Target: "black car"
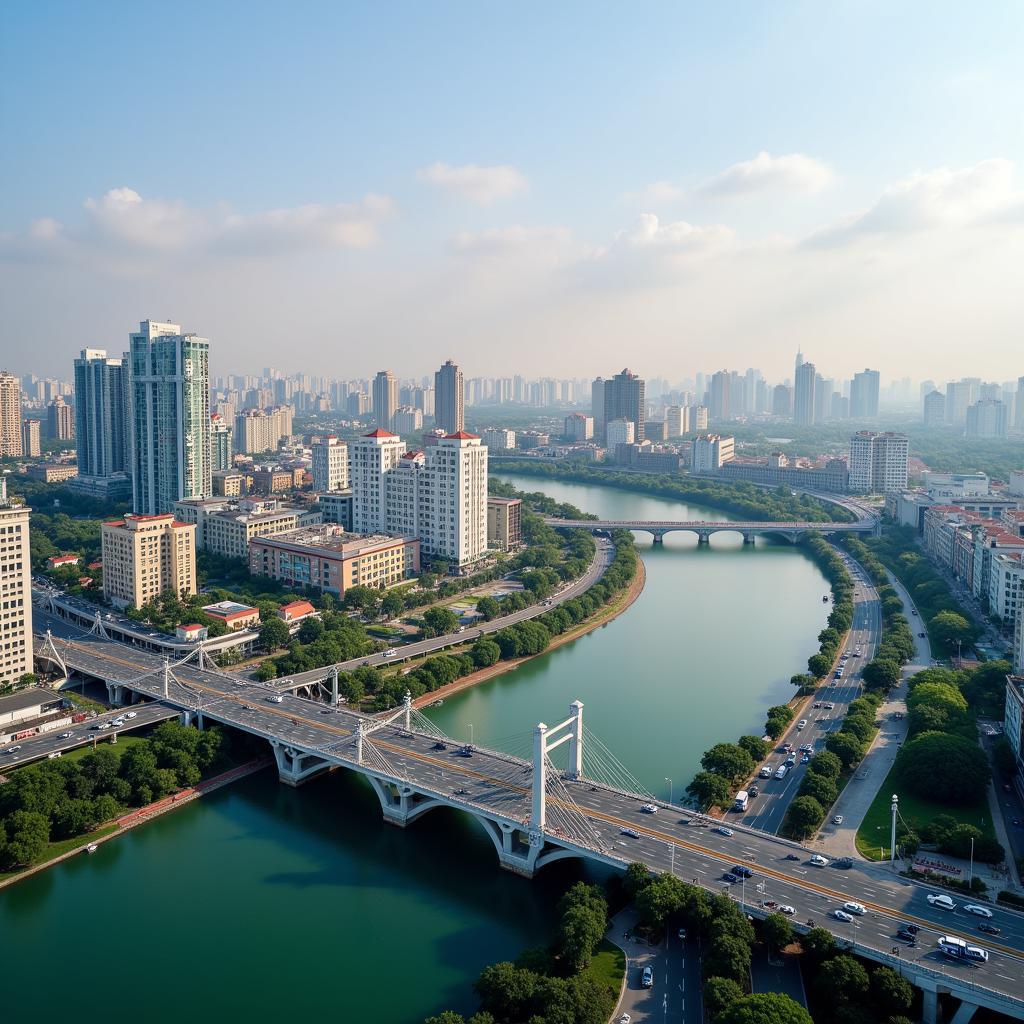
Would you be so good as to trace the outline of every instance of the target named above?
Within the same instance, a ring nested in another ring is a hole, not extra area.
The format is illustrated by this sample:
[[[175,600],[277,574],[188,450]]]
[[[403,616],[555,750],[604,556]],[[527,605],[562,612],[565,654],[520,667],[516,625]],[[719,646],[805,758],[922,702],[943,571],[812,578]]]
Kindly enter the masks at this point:
[[[723,880],[729,883],[734,883],[739,881],[739,876],[731,872],[727,872],[722,875]]]
[[[999,927],[986,922],[979,925],[978,930],[986,934],[995,935],[1001,934],[1001,930]]]
[[[467,745],[462,747],[456,751],[455,756],[461,757],[468,758],[473,756],[473,752],[470,746]]]
[[[853,865],[853,860],[849,857],[842,857],[832,861],[833,867],[840,869],[850,869]]]
[[[753,875],[753,871],[747,867],[736,865],[731,868],[731,873],[740,877],[747,878],[751,878]]]
[[[900,925],[901,930],[905,930],[915,936],[919,933],[920,927],[914,924],[904,923]]]
[[[905,927],[898,929],[897,936],[899,939],[912,942],[915,941],[915,934]]]
[[[798,861],[801,859],[799,855],[794,853],[786,854],[785,860],[790,861]]]
[[[439,741],[433,745],[431,749],[437,751],[442,751],[447,749],[447,745],[443,742]]]

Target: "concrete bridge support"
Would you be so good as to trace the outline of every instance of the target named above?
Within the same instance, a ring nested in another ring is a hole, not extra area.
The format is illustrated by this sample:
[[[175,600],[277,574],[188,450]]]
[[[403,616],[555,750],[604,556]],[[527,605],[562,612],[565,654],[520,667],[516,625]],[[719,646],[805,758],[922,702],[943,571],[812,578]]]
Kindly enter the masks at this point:
[[[293,748],[286,744],[271,740],[271,744],[273,749],[281,783],[297,787],[309,779],[331,768],[331,763],[311,754]]]
[[[708,546],[710,543],[710,531],[697,531],[698,542],[698,546]]]
[[[963,1000],[952,1019],[950,1024],[969,1024],[978,1009],[976,1005]]]
[[[656,531],[652,531],[653,543],[655,545],[663,545],[664,541],[664,532]]]
[[[755,545],[755,534],[751,531],[745,531],[743,535],[743,539],[744,545]]]
[[[108,682],[106,684],[109,702],[115,706],[121,706],[125,701],[125,688],[120,684]]]

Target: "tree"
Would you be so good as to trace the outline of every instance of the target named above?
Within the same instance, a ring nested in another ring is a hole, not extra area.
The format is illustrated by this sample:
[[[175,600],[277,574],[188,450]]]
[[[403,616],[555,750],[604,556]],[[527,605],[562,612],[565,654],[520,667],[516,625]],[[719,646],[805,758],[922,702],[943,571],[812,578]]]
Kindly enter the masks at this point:
[[[753,735],[743,735],[737,740],[737,745],[748,753],[755,762],[759,761],[768,754],[769,744],[761,738]]]
[[[632,899],[653,880],[646,865],[640,862],[630,862],[623,876],[623,884],[626,894]]]
[[[707,978],[704,983],[703,990],[705,1009],[712,1019],[716,1019],[727,1007],[744,996],[744,989],[740,984],[731,978],[713,976]]]
[[[464,1016],[454,1011],[447,1010],[439,1014],[430,1016],[424,1020],[424,1024],[466,1024]]]
[[[288,625],[280,618],[275,616],[263,622],[259,632],[259,641],[264,650],[273,651],[285,646],[290,641],[290,631]]]
[[[715,773],[705,771],[697,774],[686,789],[687,794],[692,798],[700,809],[705,811],[714,805],[721,806],[727,804],[730,798],[730,787],[729,780]]]
[[[822,822],[825,812],[820,803],[811,796],[798,796],[792,801],[787,816],[790,831],[797,838],[802,839],[812,834]]]
[[[607,918],[607,904],[601,892],[597,887],[579,881],[562,896],[558,907],[560,918],[556,936],[556,946],[563,959],[574,973],[582,971],[589,963],[606,930]]]
[[[937,613],[928,623],[930,635],[951,653],[957,649],[957,641],[964,643],[972,642],[976,634],[974,626],[962,615],[953,611],[945,610]]]
[[[907,785],[917,794],[931,797],[935,791],[935,780],[942,779],[942,801],[953,804],[969,804],[983,795],[990,778],[990,770],[987,757],[977,744],[960,736],[936,732],[926,732],[915,737],[904,744],[897,757],[896,767]]]
[[[804,955],[815,963],[820,963],[836,954],[837,947],[835,939],[831,932],[821,927],[813,927],[800,940]]]
[[[848,770],[862,758],[864,750],[861,740],[850,733],[841,732],[829,734],[826,740],[826,749],[836,755],[842,763],[844,770]]]
[[[806,770],[808,775],[816,775],[836,780],[840,777],[843,765],[839,757],[830,751],[826,750],[818,753],[809,763]]]
[[[838,791],[835,781],[823,775],[818,775],[807,773],[801,783],[799,794],[811,797],[823,808],[830,807],[835,801],[838,795]]]
[[[656,929],[661,929],[669,918],[680,910],[686,896],[686,886],[678,877],[665,873],[654,878],[636,896],[636,909],[642,921]]]
[[[474,985],[474,989],[481,1003],[482,1009],[492,1013],[498,1021],[513,1021],[521,1019],[518,1015],[521,1007],[525,1006],[532,998],[537,986],[538,976],[532,972],[518,968],[510,962],[501,962],[485,967]]]
[[[790,681],[792,685],[802,691],[808,692],[816,688],[816,677],[808,673],[799,673],[793,675]]]
[[[815,679],[819,679],[825,676],[830,672],[832,665],[832,659],[826,655],[818,653],[809,657],[808,662],[808,673]]]
[[[742,983],[749,975],[752,954],[750,945],[739,936],[731,934],[720,934],[711,939],[704,953],[704,967],[707,976],[718,976],[731,979]]]
[[[869,977],[864,967],[851,956],[840,954],[827,961],[819,968],[814,981],[815,990],[824,1004],[836,1006],[845,1003],[857,1003],[867,995],[869,988]]]
[[[299,628],[297,636],[299,641],[303,644],[311,644],[325,633],[325,628],[323,622],[318,618],[312,616],[304,619]]]
[[[449,608],[439,607],[431,607],[424,612],[422,632],[425,637],[432,637],[441,636],[453,633],[457,630],[459,623],[458,617]]]
[[[49,841],[50,823],[43,814],[34,811],[18,810],[9,815],[3,823],[6,834],[6,842],[2,848],[7,867],[18,867],[27,866],[42,856]]]
[[[879,1017],[908,1012],[913,1002],[913,990],[911,984],[900,974],[888,967],[878,966],[872,972],[870,980],[870,988],[872,1001]]]
[[[780,950],[794,941],[795,937],[795,932],[788,918],[780,913],[773,913],[768,915],[762,924],[762,934],[770,949]]]
[[[721,776],[736,783],[751,773],[755,765],[755,760],[748,751],[739,745],[727,743],[720,743],[707,750],[701,760],[701,764],[705,771]]]
[[[393,590],[386,593],[383,597],[381,603],[381,614],[387,619],[392,619],[398,617],[405,609],[405,600],[401,592],[396,590]]]
[[[790,997],[782,993],[760,993],[742,997],[734,1002],[716,1019],[715,1024],[814,1024],[810,1014]]]
[[[476,641],[471,649],[471,655],[476,666],[482,668],[488,667],[496,663],[501,657],[501,648],[494,640],[482,637]]]

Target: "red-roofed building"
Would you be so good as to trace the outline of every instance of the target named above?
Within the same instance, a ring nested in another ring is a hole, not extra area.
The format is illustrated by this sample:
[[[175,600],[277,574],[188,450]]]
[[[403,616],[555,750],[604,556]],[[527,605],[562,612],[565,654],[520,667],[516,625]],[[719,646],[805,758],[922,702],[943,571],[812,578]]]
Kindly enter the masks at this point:
[[[368,433],[363,435],[363,437],[368,438],[382,439],[385,438],[397,438],[398,435],[379,427]]]
[[[194,624],[181,624],[176,627],[176,635],[178,639],[193,642],[201,640],[205,640],[208,636],[208,628],[200,624],[192,623]]]
[[[77,566],[80,561],[80,556],[73,554],[60,554],[62,555],[51,556],[48,560],[48,565],[52,568],[62,568],[68,566]]]
[[[444,440],[480,440],[479,435],[475,435],[464,430],[461,430],[445,436]]]
[[[315,609],[311,602],[304,600],[298,600],[279,607],[277,614],[284,621],[289,624],[294,624],[300,622],[306,618],[317,614]]]

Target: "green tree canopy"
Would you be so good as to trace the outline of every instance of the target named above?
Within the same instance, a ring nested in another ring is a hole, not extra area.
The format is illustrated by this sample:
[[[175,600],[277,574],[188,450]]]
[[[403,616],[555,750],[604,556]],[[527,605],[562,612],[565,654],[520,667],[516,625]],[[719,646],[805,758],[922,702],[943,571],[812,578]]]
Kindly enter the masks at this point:
[[[723,1013],[715,1019],[715,1024],[814,1024],[810,1014],[790,997],[782,993],[758,993],[740,998],[727,1007]]]
[[[987,757],[977,744],[960,736],[936,732],[927,732],[916,736],[903,745],[897,757],[896,767],[906,784],[916,793],[922,796],[934,797],[936,780],[942,779],[942,795],[944,802],[955,804],[969,804],[983,796],[991,774]]]

